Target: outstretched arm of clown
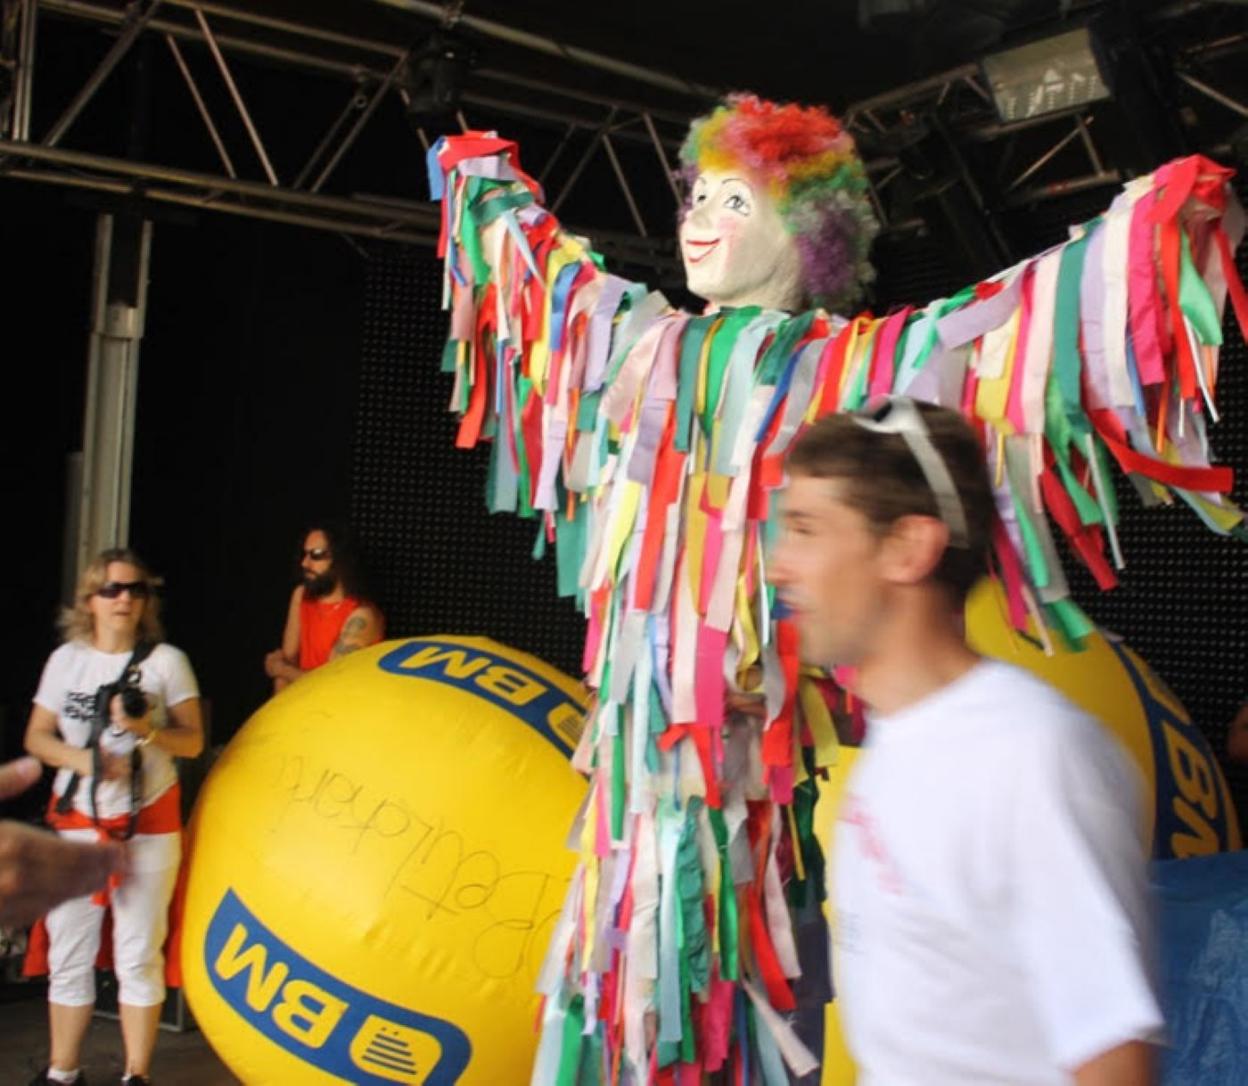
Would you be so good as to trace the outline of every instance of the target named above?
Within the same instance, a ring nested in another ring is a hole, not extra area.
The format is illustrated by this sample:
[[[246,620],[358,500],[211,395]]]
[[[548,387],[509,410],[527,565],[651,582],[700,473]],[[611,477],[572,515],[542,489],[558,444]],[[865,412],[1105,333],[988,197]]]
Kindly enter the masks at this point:
[[[1102,589],[1113,587],[1125,561],[1117,535],[1118,516],[1111,464],[1127,474],[1148,506],[1183,500],[1213,532],[1243,535],[1243,513],[1226,498],[1234,484],[1231,468],[1213,465],[1207,427],[1220,419],[1215,397],[1224,310],[1229,299],[1242,332],[1248,332],[1248,302],[1232,256],[1244,233],[1244,214],[1229,183],[1234,172],[1199,155],[1170,162],[1128,184],[1101,216],[1071,229],[1068,241],[922,309],[858,321],[868,345],[852,353],[832,408],[857,408],[866,394],[893,392],[963,410],[983,435],[1001,512],[995,568],[1007,591],[1013,624],[1023,628],[1028,613],[1077,643],[1091,626],[1070,598],[1053,537],[1059,532]]]
[[[457,445],[470,448],[483,440],[493,440],[489,496],[490,510],[553,517],[566,490],[583,490],[594,434],[595,410],[609,385],[621,348],[670,308],[661,294],[603,271],[601,258],[581,239],[563,230],[555,217],[541,206],[541,186],[520,168],[517,145],[490,134],[468,133],[439,140],[428,156],[431,192],[442,204],[442,233],[438,251],[445,261],[443,305],[451,311],[451,328],[442,367],[455,375],[451,401],[461,420]]]

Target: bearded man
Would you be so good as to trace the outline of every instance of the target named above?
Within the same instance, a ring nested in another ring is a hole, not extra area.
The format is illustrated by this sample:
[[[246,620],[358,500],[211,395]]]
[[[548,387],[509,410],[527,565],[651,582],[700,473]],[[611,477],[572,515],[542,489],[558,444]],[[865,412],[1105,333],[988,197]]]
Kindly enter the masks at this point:
[[[384,619],[379,609],[365,598],[352,537],[344,527],[328,524],[310,529],[304,534],[298,560],[300,580],[292,591],[281,646],[265,656],[265,671],[274,682],[274,693],[332,659],[380,641],[384,632]]]

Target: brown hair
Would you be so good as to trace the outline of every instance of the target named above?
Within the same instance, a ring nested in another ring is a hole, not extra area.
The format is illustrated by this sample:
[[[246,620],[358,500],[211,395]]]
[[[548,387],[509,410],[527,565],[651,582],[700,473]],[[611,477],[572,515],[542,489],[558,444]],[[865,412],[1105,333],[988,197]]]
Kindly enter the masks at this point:
[[[149,586],[149,594],[144,604],[137,633],[138,639],[153,644],[161,642],[165,635],[159,616],[160,602],[154,590],[163,582],[132,549],[124,548],[111,548],[103,551],[85,567],[79,576],[71,606],[64,609],[60,617],[59,626],[65,641],[78,640],[90,642],[94,635],[94,617],[90,608],[90,600],[107,581],[107,570],[110,563],[117,562],[130,564],[139,570],[142,580]]]
[[[786,467],[791,474],[847,481],[845,501],[864,515],[878,534],[885,535],[902,516],[919,515],[941,518],[938,503],[917,460],[900,434],[880,432],[863,427],[847,414],[831,414],[817,421],[801,435],[789,454]],[[964,512],[967,529],[967,547],[949,546],[931,576],[960,604],[986,570],[996,507],[980,440],[966,419],[954,410],[916,402],[931,443],[948,469]]]

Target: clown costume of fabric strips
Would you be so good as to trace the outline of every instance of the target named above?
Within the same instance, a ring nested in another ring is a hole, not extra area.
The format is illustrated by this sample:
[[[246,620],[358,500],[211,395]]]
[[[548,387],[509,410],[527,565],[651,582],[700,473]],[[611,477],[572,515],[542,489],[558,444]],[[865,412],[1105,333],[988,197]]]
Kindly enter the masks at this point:
[[[836,759],[836,731],[822,682],[799,666],[796,634],[776,609],[763,572],[786,450],[812,420],[891,392],[962,409],[983,437],[1000,508],[990,562],[1015,625],[1075,645],[1092,625],[1069,596],[1054,529],[1105,589],[1121,567],[1112,465],[1126,472],[1149,504],[1181,499],[1216,533],[1242,533],[1242,514],[1228,502],[1232,472],[1209,462],[1223,308],[1229,295],[1242,330],[1248,306],[1232,257],[1244,224],[1225,169],[1201,156],[1178,160],[1129,183],[1101,217],[1071,230],[1067,242],[928,306],[842,318],[871,274],[867,253],[876,230],[864,171],[850,136],[827,111],[735,95],[693,125],[681,155],[690,190],[679,234],[690,289],[710,303],[700,316],[676,310],[658,293],[610,274],[585,241],[561,230],[511,143],[487,132],[444,138],[429,154],[432,195],[441,200],[445,303],[453,316],[443,367],[452,373],[461,447],[490,441],[489,506],[541,520],[541,543],[556,547],[560,592],[577,597],[587,620],[583,667],[596,697],[574,764],[591,778],[588,799],[574,829],[580,860],[541,972],[542,1028],[533,1083],[698,1083],[712,1073],[729,1082],[783,1083],[817,1064],[789,1021],[806,959],[799,933],[824,898],[822,854],[811,830],[819,770]]]

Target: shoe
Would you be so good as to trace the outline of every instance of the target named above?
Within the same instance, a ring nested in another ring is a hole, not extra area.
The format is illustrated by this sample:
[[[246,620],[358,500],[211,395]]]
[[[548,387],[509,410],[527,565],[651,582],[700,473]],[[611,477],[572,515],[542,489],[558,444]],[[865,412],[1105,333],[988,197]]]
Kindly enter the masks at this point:
[[[30,1080],[29,1086],[61,1086],[63,1085],[48,1076],[48,1069],[46,1068]],[[72,1086],[87,1086],[87,1080],[84,1072],[79,1069],[78,1076],[74,1081]]]
[[[130,1075],[123,1078],[121,1081],[122,1086],[151,1086],[150,1079],[139,1075]]]

